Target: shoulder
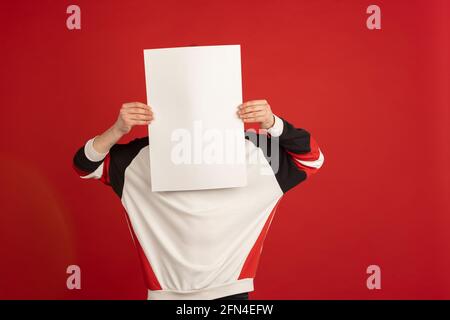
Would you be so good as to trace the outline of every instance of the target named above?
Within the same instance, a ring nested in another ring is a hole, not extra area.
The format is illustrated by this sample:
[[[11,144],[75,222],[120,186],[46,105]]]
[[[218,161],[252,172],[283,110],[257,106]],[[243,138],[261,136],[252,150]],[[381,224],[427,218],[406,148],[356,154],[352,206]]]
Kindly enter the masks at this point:
[[[110,150],[111,159],[115,161],[125,162],[129,162],[138,154],[140,150],[149,145],[149,141],[148,136],[144,137],[136,138],[132,140],[127,143],[121,144],[115,144]]]

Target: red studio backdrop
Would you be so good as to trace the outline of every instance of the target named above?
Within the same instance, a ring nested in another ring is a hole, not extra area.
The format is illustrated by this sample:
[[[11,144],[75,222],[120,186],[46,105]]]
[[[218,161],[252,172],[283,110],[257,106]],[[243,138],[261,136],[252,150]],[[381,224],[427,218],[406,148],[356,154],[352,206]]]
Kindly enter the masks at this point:
[[[264,244],[252,299],[450,299],[450,249],[449,172],[448,36],[449,2],[444,0],[348,1],[172,1],[49,1],[18,0],[0,2],[1,126],[0,299],[146,299],[146,291],[138,259],[119,198],[101,182],[81,180],[72,168],[72,156],[81,145],[113,124],[122,103],[132,101],[146,102],[143,49],[196,45],[241,44],[244,100],[267,99],[274,112],[311,131],[325,155],[325,164],[316,175],[287,194],[280,204]],[[77,4],[81,10],[81,30],[69,30],[66,26],[67,6]],[[81,290],[68,290],[66,267],[73,264],[81,267]],[[366,25],[368,5],[377,4],[381,10],[381,30],[369,30]],[[369,265],[379,265],[381,272],[381,290],[369,290],[366,284]],[[121,142],[147,134],[147,129],[140,127]]]

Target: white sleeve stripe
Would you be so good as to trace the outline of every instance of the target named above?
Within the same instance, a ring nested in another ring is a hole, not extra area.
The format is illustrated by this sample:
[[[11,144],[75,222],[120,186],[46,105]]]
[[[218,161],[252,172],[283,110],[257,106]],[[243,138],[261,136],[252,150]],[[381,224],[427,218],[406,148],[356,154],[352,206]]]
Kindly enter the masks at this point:
[[[324,157],[320,149],[319,150],[319,158],[316,160],[311,161],[295,159],[294,157],[294,159],[301,164],[308,167],[313,168],[319,169],[322,166],[324,161]]]
[[[266,131],[272,136],[275,137],[279,137],[283,132],[284,124],[282,120],[278,117],[275,115],[274,114],[275,121],[273,126]]]
[[[106,156],[108,153],[109,152],[104,153],[100,153],[94,149],[93,144],[93,142],[96,137],[93,138],[87,141],[87,142],[85,145],[84,150],[85,154],[89,161],[96,162],[103,160]]]
[[[103,162],[96,170],[90,173],[89,174],[84,176],[80,176],[80,178],[85,179],[91,179],[89,178],[96,179],[100,179],[103,173],[103,164],[104,166]]]

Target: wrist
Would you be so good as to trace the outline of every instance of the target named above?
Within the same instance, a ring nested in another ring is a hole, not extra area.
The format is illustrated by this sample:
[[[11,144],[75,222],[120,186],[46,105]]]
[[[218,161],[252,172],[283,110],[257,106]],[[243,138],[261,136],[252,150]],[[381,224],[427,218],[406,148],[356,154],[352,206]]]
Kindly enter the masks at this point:
[[[94,144],[99,136],[96,136],[87,141],[85,145],[84,150],[85,155],[87,159],[93,162],[97,162],[103,160],[106,156],[108,152],[109,151],[101,151],[97,150]]]
[[[274,114],[275,121],[272,127],[271,127],[267,130],[269,134],[273,137],[278,137],[282,135],[284,128],[284,124],[282,119],[275,115]]]
[[[270,118],[268,118],[270,119],[266,121],[262,123],[261,124],[261,128],[264,129],[269,129],[273,127],[275,123],[275,116],[272,114]]]
[[[110,128],[110,132],[111,132],[113,137],[116,141],[116,142],[122,138],[125,134],[117,125],[117,123],[116,123]]]

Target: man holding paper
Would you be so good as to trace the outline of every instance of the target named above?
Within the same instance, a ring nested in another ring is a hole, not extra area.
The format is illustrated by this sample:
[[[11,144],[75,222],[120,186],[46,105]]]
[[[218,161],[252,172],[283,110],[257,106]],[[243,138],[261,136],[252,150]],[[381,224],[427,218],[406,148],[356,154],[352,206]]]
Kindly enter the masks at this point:
[[[324,158],[316,142],[305,129],[296,128],[284,119],[273,114],[270,106],[266,100],[254,100],[229,106],[232,101],[222,106],[224,110],[217,112],[214,101],[210,101],[202,94],[192,94],[197,90],[201,91],[210,84],[190,88],[189,93],[182,92],[189,84],[183,83],[177,88],[172,81],[162,84],[167,80],[156,75],[149,80],[161,90],[170,85],[166,95],[158,95],[152,90],[156,102],[145,104],[137,102],[126,103],[121,107],[117,121],[109,129],[87,141],[75,154],[73,164],[82,179],[98,179],[112,188],[119,197],[126,211],[129,225],[140,259],[150,299],[247,299],[249,292],[254,291],[253,283],[264,241],[279,201],[285,193],[316,172],[322,165]],[[173,165],[173,145],[181,140],[171,141],[166,128],[172,124],[166,116],[171,114],[170,108],[191,109],[191,115],[187,112],[183,132],[189,133],[191,122],[200,121],[209,130],[197,141],[207,137],[208,146],[225,146],[210,137],[219,137],[226,127],[243,128],[243,123],[258,123],[262,130],[258,132],[248,130],[242,135],[233,136],[232,150],[243,150],[243,163],[191,163]],[[149,125],[149,137],[135,139],[126,144],[118,144],[119,140],[136,125]],[[191,58],[188,72],[199,73],[215,80],[209,69],[202,71],[191,67],[194,63]],[[220,75],[221,83],[228,78],[224,73],[231,71],[227,70],[214,70]],[[212,56],[209,50],[207,56],[202,56],[203,63]],[[165,167],[159,156],[169,162],[170,167]],[[241,89],[230,86],[228,93]],[[182,105],[172,97],[181,98]],[[181,73],[180,78],[191,79]],[[214,91],[216,86],[210,86],[209,90]],[[197,80],[202,84],[202,78],[197,76]],[[235,56],[235,51],[231,50],[231,56]],[[194,110],[200,106],[201,112]],[[211,132],[216,127],[222,129]],[[159,61],[166,66],[165,61]]]

